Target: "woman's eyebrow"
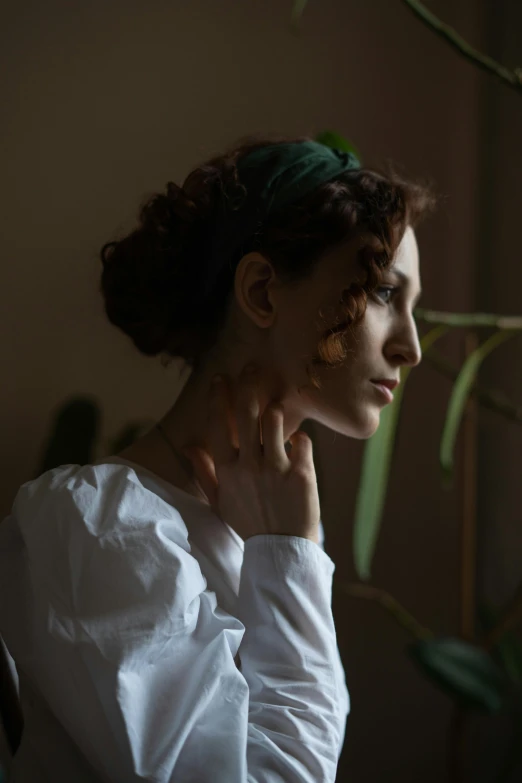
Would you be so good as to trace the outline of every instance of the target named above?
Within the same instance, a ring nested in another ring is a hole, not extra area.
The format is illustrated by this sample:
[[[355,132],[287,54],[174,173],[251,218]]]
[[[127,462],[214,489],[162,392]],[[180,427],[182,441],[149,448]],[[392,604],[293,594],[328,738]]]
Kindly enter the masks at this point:
[[[389,272],[394,275],[398,277],[403,283],[409,287],[411,284],[411,280],[405,273],[398,269],[390,269]],[[416,305],[422,295],[422,289],[420,289],[414,299],[414,305]]]

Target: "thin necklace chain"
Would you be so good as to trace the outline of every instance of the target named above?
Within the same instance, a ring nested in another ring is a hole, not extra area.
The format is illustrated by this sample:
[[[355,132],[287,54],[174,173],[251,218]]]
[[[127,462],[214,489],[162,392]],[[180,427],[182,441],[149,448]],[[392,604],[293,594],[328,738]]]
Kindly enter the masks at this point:
[[[186,474],[189,478],[191,482],[196,488],[198,492],[204,500],[208,502],[208,499],[202,490],[198,481],[193,477],[193,469],[189,459],[183,455],[179,454],[171,442],[162,426],[158,422],[155,426],[162,436],[182,466]]]

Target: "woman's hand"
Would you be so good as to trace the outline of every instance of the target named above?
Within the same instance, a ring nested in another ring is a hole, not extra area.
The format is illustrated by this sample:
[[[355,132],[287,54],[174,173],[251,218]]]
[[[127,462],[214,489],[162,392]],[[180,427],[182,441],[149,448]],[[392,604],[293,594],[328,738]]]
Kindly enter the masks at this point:
[[[260,418],[256,373],[247,373],[244,368],[238,380],[235,416],[240,449],[234,447],[228,412],[231,405],[231,396],[226,379],[211,387],[208,423],[208,440],[212,453],[199,446],[186,447],[183,452],[190,461],[214,512],[237,532],[244,541],[253,536],[263,534],[293,535],[303,537],[318,543],[318,531],[320,519],[320,507],[311,440],[306,433],[298,430],[290,436],[291,451],[287,454],[283,437],[284,410],[278,400],[268,404]],[[263,431],[261,444],[260,425]]]

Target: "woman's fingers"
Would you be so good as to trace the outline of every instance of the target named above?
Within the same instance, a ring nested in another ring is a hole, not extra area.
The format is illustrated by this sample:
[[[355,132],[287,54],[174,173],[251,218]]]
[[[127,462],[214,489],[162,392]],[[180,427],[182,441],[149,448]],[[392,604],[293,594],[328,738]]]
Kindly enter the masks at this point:
[[[216,470],[220,464],[229,464],[238,458],[243,462],[269,463],[282,471],[291,465],[284,443],[284,410],[282,404],[276,401],[269,402],[260,418],[260,410],[258,388],[259,377],[257,372],[244,367],[237,380],[233,404],[231,391],[225,380],[211,387],[211,393],[209,417],[209,442],[213,455]],[[234,444],[233,422],[235,422],[238,448]]]
[[[290,465],[290,461],[285,448],[284,435],[284,409],[282,403],[274,402],[267,406],[262,418],[264,457],[267,463],[275,466],[280,470],[282,470]]]

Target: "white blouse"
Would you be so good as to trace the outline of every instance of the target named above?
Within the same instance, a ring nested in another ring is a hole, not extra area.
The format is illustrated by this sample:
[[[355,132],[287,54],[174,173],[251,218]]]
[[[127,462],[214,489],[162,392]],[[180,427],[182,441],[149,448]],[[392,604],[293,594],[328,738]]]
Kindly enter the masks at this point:
[[[331,608],[332,577],[336,566],[320,545],[298,536],[260,535],[244,541],[203,502],[138,465],[118,457],[106,457],[90,465],[61,465],[20,486],[10,513],[0,525],[0,633],[16,665],[25,724],[20,747],[14,759],[10,780],[14,783],[126,783],[137,781],[170,783],[334,783],[350,705]]]

